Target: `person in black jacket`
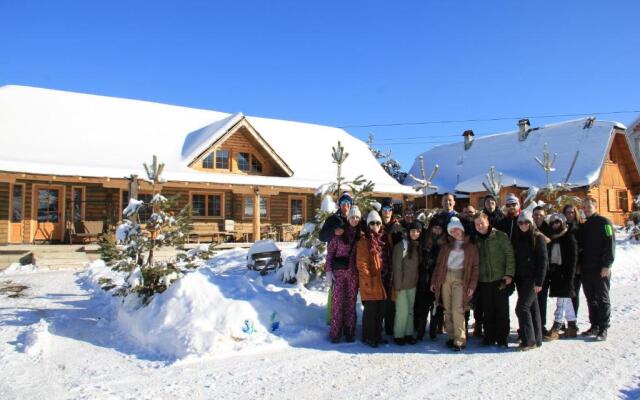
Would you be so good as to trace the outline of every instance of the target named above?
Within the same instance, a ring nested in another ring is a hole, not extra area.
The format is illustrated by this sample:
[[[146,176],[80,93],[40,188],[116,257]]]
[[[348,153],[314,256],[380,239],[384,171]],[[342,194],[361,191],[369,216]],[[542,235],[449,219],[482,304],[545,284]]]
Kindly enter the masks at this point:
[[[419,274],[414,313],[418,340],[423,340],[426,330],[427,319],[430,313],[429,335],[431,340],[435,340],[437,336],[438,328],[443,326],[444,322],[444,311],[442,307],[436,305],[434,293],[430,290],[431,280],[434,271],[440,248],[446,238],[443,227],[438,223],[434,223],[428,230],[424,230],[421,238],[422,242],[423,257],[423,261],[419,267]]]
[[[584,292],[589,306],[589,318],[592,324],[588,331],[582,333],[586,336],[596,336],[596,340],[603,341],[607,339],[607,331],[610,325],[610,300],[609,296],[610,284],[610,269],[614,261],[615,253],[615,235],[612,223],[606,218],[597,214],[597,200],[590,197],[583,201],[582,207],[587,219],[579,228],[579,263],[581,270],[581,275]]]
[[[533,349],[542,345],[542,334],[540,314],[536,294],[541,291],[548,263],[546,242],[543,235],[538,232],[529,211],[525,209],[518,218],[518,229],[514,232],[512,240],[516,265],[515,279],[518,295],[516,306],[516,312],[518,319],[522,341],[517,350],[524,351]]]
[[[348,215],[353,203],[353,197],[347,192],[343,192],[338,201],[338,205],[339,207],[337,211],[326,219],[319,233],[319,240],[326,243],[330,242],[333,237],[336,227],[345,226],[348,224]]]
[[[518,197],[512,193],[508,193],[505,203],[506,213],[505,217],[494,225],[495,228],[507,234],[510,240],[511,239],[518,226],[518,222],[517,221],[521,211],[520,206],[520,202]]]
[[[436,223],[441,226],[446,227],[450,221],[453,216],[457,216],[458,214],[454,209],[456,203],[455,195],[452,193],[445,193],[441,200],[442,210],[432,217],[430,223],[430,227]]]
[[[547,274],[543,283],[541,291],[537,294],[540,313],[541,317],[542,331],[544,336],[547,336],[549,333],[546,328],[547,320],[547,305],[549,294],[549,275]],[[535,206],[532,211],[532,217],[538,232],[545,236],[545,240],[548,245],[549,239],[548,240],[550,228],[546,220],[546,213],[543,206]]]
[[[575,273],[578,252],[576,238],[569,232],[564,214],[555,213],[550,216],[550,229],[549,234],[550,242],[548,246],[549,258],[549,268],[548,279],[550,286],[550,297],[557,297],[556,309],[554,316],[554,323],[548,335],[545,336],[545,340],[556,340],[560,338],[560,329],[566,318],[567,326],[564,336],[568,338],[575,338],[577,334],[576,316],[571,299],[575,294],[573,281]]]
[[[575,238],[576,242],[578,241],[578,232],[580,224],[583,222],[582,217],[575,206],[571,204],[566,204],[563,208],[562,212],[566,219],[567,228],[569,233]],[[574,277],[574,291],[575,295],[572,299],[572,302],[576,316],[578,315],[580,300],[581,279],[580,268],[578,264],[576,266],[576,271]]]
[[[484,213],[488,215],[490,224],[494,227],[504,218],[504,214],[500,208],[498,208],[498,204],[496,199],[493,195],[489,194],[484,197],[482,206]]]

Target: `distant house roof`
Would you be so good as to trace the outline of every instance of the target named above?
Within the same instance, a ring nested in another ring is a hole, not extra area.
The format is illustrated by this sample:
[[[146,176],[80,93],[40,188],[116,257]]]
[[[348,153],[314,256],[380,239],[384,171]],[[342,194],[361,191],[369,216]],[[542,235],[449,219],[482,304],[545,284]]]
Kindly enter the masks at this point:
[[[95,177],[121,178],[133,174],[144,176],[142,162],[149,161],[154,154],[166,165],[164,176],[169,181],[202,182],[308,188],[314,189],[335,179],[335,166],[331,158],[332,147],[340,140],[349,155],[343,167],[343,175],[349,180],[361,174],[375,183],[375,192],[397,194],[415,194],[411,188],[398,183],[386,173],[370,152],[366,143],[337,128],[297,122],[255,117],[141,101],[30,87],[9,85],[0,87],[0,171]],[[258,141],[264,145],[287,176],[262,176],[196,171],[188,166],[195,158],[227,133],[230,128],[244,118],[255,131]]]
[[[596,121],[588,128],[587,118],[548,125],[532,129],[524,140],[519,140],[519,132],[515,131],[485,136],[477,136],[467,151],[463,142],[436,146],[422,154],[427,172],[431,171],[434,165],[438,164],[440,168],[432,183],[438,187],[438,193],[459,191],[469,193],[486,191],[482,185],[491,166],[495,167],[496,171],[503,174],[503,186],[529,187],[533,185],[541,187],[547,183],[545,173],[534,157],[542,158],[545,142],[551,155],[558,153],[554,166],[556,170],[549,175],[551,183],[564,182],[576,153],[579,153],[568,182],[580,186],[589,186],[597,182],[605,159],[609,150],[615,133],[614,127],[625,129],[624,125],[616,122]],[[410,173],[420,178],[420,164],[417,156]],[[404,183],[411,185],[415,181],[409,176]]]

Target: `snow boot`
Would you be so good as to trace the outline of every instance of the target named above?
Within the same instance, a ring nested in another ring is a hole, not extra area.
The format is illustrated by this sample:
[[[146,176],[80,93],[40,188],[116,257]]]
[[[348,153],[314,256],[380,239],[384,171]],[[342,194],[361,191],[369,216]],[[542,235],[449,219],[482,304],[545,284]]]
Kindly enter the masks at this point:
[[[582,332],[581,335],[582,336],[597,336],[598,332],[598,330],[597,326],[594,325],[590,325],[592,326],[587,330]]]
[[[417,344],[417,340],[412,336],[406,336],[404,339],[405,343],[410,345],[414,345]]]
[[[454,343],[453,339],[450,339],[445,343],[446,347],[451,348],[453,348],[454,344]]]
[[[568,324],[566,331],[565,329],[564,337],[567,338],[576,338],[578,330],[577,326],[576,321],[569,321]]]
[[[600,342],[608,340],[607,339],[607,328],[600,328],[598,333],[596,337],[596,341],[600,341]]]
[[[549,341],[558,340],[560,337],[560,333],[559,333],[561,325],[559,322],[554,322],[552,328],[547,335],[544,336],[544,341]]]
[[[405,345],[405,339],[403,338],[394,338],[394,342],[396,345],[403,346]]]

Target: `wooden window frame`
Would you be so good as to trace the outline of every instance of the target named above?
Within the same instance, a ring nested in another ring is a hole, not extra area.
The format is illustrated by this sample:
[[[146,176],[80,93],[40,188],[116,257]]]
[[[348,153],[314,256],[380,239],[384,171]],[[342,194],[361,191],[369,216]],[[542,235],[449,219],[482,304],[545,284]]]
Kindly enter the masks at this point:
[[[224,219],[225,213],[225,196],[224,192],[218,192],[196,191],[189,191],[189,204],[192,208],[193,202],[193,195],[205,195],[205,216],[200,216],[192,215],[192,219],[203,220],[219,220]],[[209,204],[208,200],[209,196],[219,196],[221,202],[220,206],[221,216],[209,216],[209,209],[208,211]]]
[[[264,216],[260,216],[261,219],[270,220],[271,214],[270,209],[271,205],[271,201],[269,196],[260,196],[261,202],[263,198],[266,202],[266,215]],[[245,214],[245,202],[247,198],[250,198],[253,203],[253,201],[254,195],[243,195],[242,198],[241,209],[242,207],[242,218],[245,219],[253,219],[253,215],[254,214],[250,215]]]
[[[222,148],[217,148],[211,151],[214,155],[214,170],[225,171],[231,171],[232,169],[232,151],[228,149]],[[223,151],[227,152],[227,162],[228,166],[226,168],[222,167],[218,167],[218,160],[217,162],[218,155],[218,151]]]
[[[236,164],[238,172],[244,174],[249,174],[251,173],[251,169],[252,153],[243,151],[237,151],[239,152],[235,152]],[[246,154],[247,156],[247,169],[242,169],[241,170],[239,160],[240,162],[240,155],[242,154]]]
[[[294,224],[292,220],[292,205],[291,207],[292,200],[302,200],[303,208],[302,207],[303,217],[303,221],[301,225],[305,224],[307,220],[307,196],[299,195],[289,195],[288,198],[288,220],[289,224],[295,225]]]
[[[251,153],[250,162],[250,166],[249,170],[250,174],[261,175],[263,174],[264,168],[264,164],[263,160],[259,157],[256,157],[255,154]],[[257,161],[260,165],[260,171],[254,170],[254,161]]]
[[[82,190],[81,202],[80,207],[81,221],[86,221],[86,187],[82,186],[71,186],[71,206],[72,204],[71,213],[72,211],[71,220],[73,222],[75,222],[75,200],[74,193],[76,189]]]
[[[129,200],[130,198],[130,194],[128,189],[121,189],[120,193],[120,197],[121,209],[119,212],[120,213],[119,218],[124,219],[122,212],[126,207],[124,207],[123,196],[125,192],[129,193],[128,198]],[[153,199],[153,191],[149,190],[142,190],[138,189],[138,195],[151,195]],[[146,226],[147,221],[143,221],[139,219],[139,224],[145,226]],[[153,215],[153,212],[151,209],[149,215],[150,217],[152,213]]]
[[[14,186],[22,186],[22,200],[21,215],[21,219],[20,223],[23,224],[26,219],[25,216],[26,207],[25,203],[26,195],[26,183],[10,183],[9,186],[9,208],[8,223],[10,224],[14,223],[13,220],[13,212],[14,190]]]
[[[201,165],[200,165],[203,170],[211,170],[215,169],[216,162],[215,151],[211,151],[203,157],[202,157],[201,161]],[[210,157],[211,159],[211,166],[205,166],[205,160],[209,159]]]

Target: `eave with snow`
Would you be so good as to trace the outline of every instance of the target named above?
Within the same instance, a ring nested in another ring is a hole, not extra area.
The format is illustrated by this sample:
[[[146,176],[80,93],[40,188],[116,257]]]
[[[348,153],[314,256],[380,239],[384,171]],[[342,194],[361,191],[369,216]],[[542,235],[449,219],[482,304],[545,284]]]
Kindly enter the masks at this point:
[[[233,220],[248,235],[258,239],[265,225],[299,225],[300,221],[310,219],[320,200],[313,196],[317,188],[335,179],[335,167],[331,159],[331,149],[339,140],[350,154],[342,168],[347,179],[362,175],[375,183],[375,196],[407,201],[416,195],[413,189],[398,183],[383,170],[364,142],[337,128],[304,123],[248,116],[141,101],[21,86],[0,86],[0,243],[45,240],[64,240],[75,217],[84,220],[115,218],[129,194],[139,191],[142,196],[150,190],[142,164],[155,155],[165,164],[163,191],[184,195],[183,204],[191,203],[198,206],[194,219],[204,225],[217,225],[223,230],[223,220]],[[58,213],[59,227],[45,226],[38,214],[45,205],[41,199],[48,191],[59,197],[46,219]],[[22,222],[11,223],[12,218]]]
[[[468,198],[472,205],[480,207],[480,198],[487,194],[483,184],[491,167],[502,174],[503,193],[512,192],[519,193],[532,186],[541,188],[547,186],[547,176],[534,157],[542,158],[545,143],[550,154],[557,154],[554,165],[555,171],[549,173],[549,183],[562,183],[567,180],[574,188],[573,193],[583,197],[589,195],[599,199],[600,210],[620,224],[624,221],[627,212],[633,209],[632,197],[640,188],[640,177],[637,159],[632,154],[633,148],[627,135],[625,126],[617,122],[601,121],[591,118],[586,118],[531,128],[527,119],[517,130],[504,133],[475,137],[470,142],[466,133],[464,142],[436,146],[422,154],[427,171],[437,164],[441,167],[433,182],[439,189],[432,192],[431,202],[436,205],[438,196],[446,192],[453,192]],[[420,166],[417,158],[410,171],[413,175],[419,174]],[[410,177],[403,183],[411,185],[413,181]]]

